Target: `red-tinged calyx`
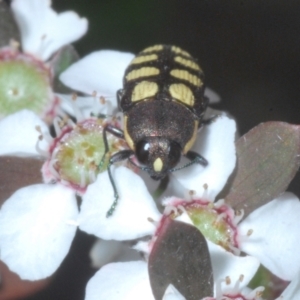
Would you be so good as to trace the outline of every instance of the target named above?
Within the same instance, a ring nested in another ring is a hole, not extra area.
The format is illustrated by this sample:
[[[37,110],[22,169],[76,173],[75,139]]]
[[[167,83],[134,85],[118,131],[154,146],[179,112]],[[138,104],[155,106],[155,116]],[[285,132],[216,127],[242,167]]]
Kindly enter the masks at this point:
[[[194,226],[198,228],[205,237],[212,242],[223,247],[228,251],[236,253],[238,251],[237,234],[237,217],[232,209],[222,201],[215,203],[208,201],[199,199],[191,201],[176,200],[169,204],[174,219],[183,213],[186,213],[189,217]]]
[[[108,159],[112,153],[122,148],[122,142],[118,139],[111,135],[108,136],[109,152],[100,170],[99,165],[103,156],[105,149],[103,138],[103,128],[105,124],[103,119],[92,118],[76,124],[74,127],[68,126],[63,128],[61,134],[55,139],[50,147],[50,158],[43,167],[45,181],[58,181],[71,187],[80,192],[84,192],[86,188],[90,183],[94,182],[98,174],[106,170],[108,162]]]

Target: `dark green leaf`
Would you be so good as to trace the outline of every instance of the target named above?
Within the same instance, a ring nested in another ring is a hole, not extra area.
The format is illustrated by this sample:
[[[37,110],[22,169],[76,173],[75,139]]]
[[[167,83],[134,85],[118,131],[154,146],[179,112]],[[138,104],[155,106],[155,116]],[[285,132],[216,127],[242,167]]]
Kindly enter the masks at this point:
[[[13,17],[9,7],[5,2],[0,0],[0,47],[8,46],[10,42],[12,39],[19,42],[20,44],[20,36],[18,28],[16,23]]]
[[[237,154],[237,169],[229,192],[225,199],[227,203],[231,205],[236,209],[244,209],[245,215],[247,215],[260,206],[275,198],[285,190],[295,175],[300,165],[300,126],[293,125],[281,122],[268,122],[259,125],[251,130],[236,142]]]
[[[0,156],[0,206],[7,199],[17,190],[22,187],[42,182],[41,168],[44,162],[44,160],[39,157],[27,157],[5,156]]]
[[[156,300],[162,299],[167,287],[171,284],[188,300],[198,300],[204,297],[213,295],[213,278],[211,262],[206,241],[202,234],[193,226],[167,218],[160,229],[160,233],[155,242],[149,258],[149,276],[153,294]]]

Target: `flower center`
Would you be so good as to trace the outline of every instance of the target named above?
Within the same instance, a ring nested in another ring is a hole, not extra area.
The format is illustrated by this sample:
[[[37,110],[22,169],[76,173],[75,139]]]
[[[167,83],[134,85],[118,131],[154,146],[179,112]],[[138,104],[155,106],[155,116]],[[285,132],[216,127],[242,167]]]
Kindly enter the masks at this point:
[[[108,159],[112,152],[117,151],[119,146],[118,139],[110,135],[108,138],[109,148],[110,150],[100,170],[99,169],[99,165],[103,156],[105,149],[103,138],[103,120],[99,119],[89,119],[77,124],[74,129],[69,127],[64,128],[60,136],[54,140],[54,143],[50,149],[52,153],[51,157],[50,168],[53,171],[54,179],[70,185],[78,191],[84,191],[87,185],[95,181],[97,174],[106,170],[108,162]]]
[[[234,211],[228,206],[222,202],[218,203],[213,203],[209,201],[199,200],[195,200],[191,201],[175,201],[170,205],[175,207],[178,215],[184,212],[186,212],[195,227],[197,227],[206,238],[212,242],[225,248],[227,251],[234,252],[238,251],[237,234],[236,221]]]
[[[6,116],[22,109],[28,109],[33,111],[40,115],[43,115],[48,107],[49,103],[53,99],[50,87],[50,82],[49,73],[42,63],[36,61],[32,58],[12,50],[11,52],[7,49],[0,51],[0,117]]]

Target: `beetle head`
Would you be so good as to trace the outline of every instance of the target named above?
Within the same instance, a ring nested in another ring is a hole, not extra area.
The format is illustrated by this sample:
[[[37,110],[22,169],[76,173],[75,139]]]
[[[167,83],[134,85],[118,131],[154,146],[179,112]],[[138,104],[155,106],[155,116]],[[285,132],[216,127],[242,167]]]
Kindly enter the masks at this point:
[[[164,178],[170,170],[176,166],[179,162],[181,157],[181,152],[182,150],[180,146],[177,142],[168,140],[168,139],[161,137],[146,137],[138,142],[136,145],[136,156],[139,162],[145,166],[145,169],[154,180],[160,180]]]

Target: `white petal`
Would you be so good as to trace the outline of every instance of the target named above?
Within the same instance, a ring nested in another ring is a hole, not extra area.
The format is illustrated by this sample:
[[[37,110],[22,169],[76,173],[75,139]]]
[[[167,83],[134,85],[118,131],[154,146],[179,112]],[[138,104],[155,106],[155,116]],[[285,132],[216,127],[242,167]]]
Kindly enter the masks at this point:
[[[221,247],[207,240],[213,269],[215,288],[216,293],[216,285],[220,283],[220,281],[224,281],[227,276],[229,276],[232,282],[228,285],[222,286],[222,290],[224,293],[233,289],[236,283],[239,279],[242,274],[243,276],[243,281],[238,285],[241,289],[247,285],[253,277],[258,269],[260,264],[258,260],[254,257],[248,256],[243,257],[237,256],[225,250]]]
[[[206,86],[204,95],[209,99],[209,103],[211,104],[215,103],[219,103],[221,99],[220,95],[213,90],[207,87]]]
[[[108,264],[98,271],[90,280],[87,285],[85,300],[97,300],[101,299],[118,300],[133,300],[137,299],[150,300],[154,300],[151,289],[148,274],[147,263],[140,261],[138,262],[116,263]]]
[[[87,20],[78,16],[75,12],[70,11],[58,14],[53,10],[51,9],[49,0],[14,0],[11,5],[13,13],[21,33],[22,47],[24,51],[37,56],[43,60],[47,60],[53,53],[63,46],[75,41],[86,33],[88,26]]]
[[[38,154],[36,150],[36,144],[40,133],[36,130],[36,126],[39,126],[43,132],[48,132],[48,129],[46,125],[37,115],[32,112],[28,110],[23,110],[16,113],[10,115],[0,121],[0,155],[11,154],[18,154],[23,153],[28,155],[34,155]]]
[[[110,50],[103,50],[101,51],[93,52],[72,65],[60,75],[60,80],[66,85],[75,90],[83,92],[90,95],[94,92],[99,96],[109,97],[108,100],[114,101],[116,105],[116,91],[122,87],[122,81],[126,67],[128,66],[134,56],[133,54],[129,53]]]
[[[247,253],[254,256],[260,260],[262,264],[277,276],[285,280],[292,280],[300,269],[300,259],[298,246],[300,238],[300,203],[298,198],[291,193],[284,193],[283,195],[257,209],[248,216],[239,226],[241,237],[241,249]],[[254,232],[247,238],[247,233],[250,228]]]
[[[173,173],[174,176],[183,187],[187,190],[186,195],[191,189],[195,192],[194,196],[203,197],[204,195],[207,199],[214,200],[217,194],[221,191],[233,170],[236,162],[235,143],[234,145],[236,126],[234,120],[230,119],[224,115],[220,116],[211,124],[203,128],[198,135],[196,142],[192,150],[202,155],[208,162],[208,166],[205,167],[195,164],[184,169]],[[203,189],[205,184],[207,184],[208,188],[207,190]],[[179,184],[178,188],[182,188]]]
[[[113,189],[107,172],[104,172],[99,175],[95,183],[91,184],[84,195],[79,218],[79,225],[80,229],[104,239],[125,240],[138,238],[146,235],[151,234],[155,231],[155,226],[147,219],[150,218],[157,220],[161,217],[157,209],[155,204],[144,183],[140,177],[130,170],[124,167],[113,168],[113,176],[120,197],[115,210],[112,216],[107,218],[106,215],[114,200]]]
[[[141,260],[141,255],[135,250],[131,248],[126,244],[122,242],[111,240],[106,240],[98,239],[94,244],[90,252],[90,256],[92,263],[92,267],[99,268],[106,264],[113,262],[120,262],[137,260]]]
[[[8,266],[12,271],[17,273],[22,279],[33,280],[41,279],[49,276],[54,273],[68,252],[76,231],[76,226],[68,223],[77,219],[78,211],[74,194],[71,190],[59,185],[51,185],[39,184],[20,189],[11,196],[3,205],[0,211],[0,246],[1,258]]]
[[[291,282],[281,295],[280,297],[275,300],[296,300],[300,299],[300,274],[297,274],[297,275]]]
[[[185,300],[185,299],[180,293],[174,286],[170,284],[166,290],[164,295],[163,300]]]

